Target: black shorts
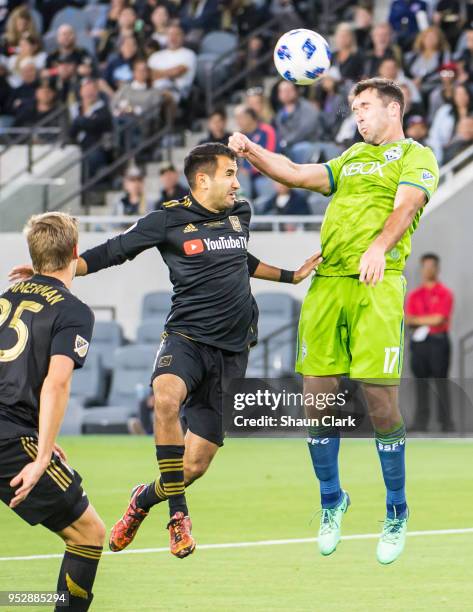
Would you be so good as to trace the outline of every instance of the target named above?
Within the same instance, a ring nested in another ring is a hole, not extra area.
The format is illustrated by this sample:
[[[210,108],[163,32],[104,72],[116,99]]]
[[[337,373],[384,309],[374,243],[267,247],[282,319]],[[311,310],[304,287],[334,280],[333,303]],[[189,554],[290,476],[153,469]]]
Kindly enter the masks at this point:
[[[82,477],[61,460],[55,452],[46,471],[24,501],[13,509],[19,516],[31,525],[41,524],[54,532],[60,531],[74,522],[82,515],[89,505],[89,501],[81,486]],[[9,484],[12,478],[18,474],[22,469],[36,457],[38,440],[35,436],[22,436],[8,439],[0,439],[0,499],[8,506],[14,495],[14,489]]]
[[[181,410],[181,419],[185,428],[197,435],[222,447],[224,437],[223,416],[224,394],[228,385],[233,379],[244,378],[248,360],[248,349],[237,353],[227,351],[197,342],[175,333],[165,333],[156,358],[152,380],[163,374],[173,374],[180,377],[186,384],[188,394]]]

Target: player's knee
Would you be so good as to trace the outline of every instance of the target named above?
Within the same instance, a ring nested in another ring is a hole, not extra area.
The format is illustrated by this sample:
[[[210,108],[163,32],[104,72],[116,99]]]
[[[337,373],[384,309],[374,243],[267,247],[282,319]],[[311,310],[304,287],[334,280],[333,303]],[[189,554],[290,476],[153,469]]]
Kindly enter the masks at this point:
[[[175,396],[168,392],[164,391],[159,393],[155,397],[155,415],[158,420],[166,420],[171,418],[174,419],[178,417],[180,406],[179,400]]]
[[[99,518],[95,521],[92,538],[93,537],[97,543],[95,545],[99,546],[103,546],[106,536],[107,531],[104,522]]]
[[[209,463],[206,458],[196,458],[198,459],[187,460],[185,459],[184,465],[184,469],[186,484],[190,484],[191,483],[202,476],[207,470]]]

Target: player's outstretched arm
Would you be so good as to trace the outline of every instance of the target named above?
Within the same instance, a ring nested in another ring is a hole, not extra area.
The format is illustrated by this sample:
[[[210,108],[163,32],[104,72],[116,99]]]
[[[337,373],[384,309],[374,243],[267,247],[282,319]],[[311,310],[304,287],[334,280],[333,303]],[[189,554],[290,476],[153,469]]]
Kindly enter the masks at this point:
[[[41,477],[48,466],[55,446],[55,441],[61,426],[68,401],[74,362],[71,358],[64,355],[53,355],[50,361],[48,373],[41,390],[40,399],[38,451],[36,459],[24,467],[10,482],[10,486],[15,489],[15,493],[10,503],[10,507],[14,508],[25,499]]]
[[[360,261],[360,273],[359,280],[368,285],[374,285],[383,280],[384,274],[386,253],[396,245],[411,225],[418,211],[425,205],[426,197],[423,191],[417,187],[403,184],[398,187],[394,203],[394,210],[388,218],[381,232],[363,255]]]
[[[260,261],[248,252],[248,265],[250,276],[255,278],[277,282],[284,282],[294,284],[298,284],[312,273],[322,261],[321,252],[317,251],[314,255],[307,259],[301,267],[294,271],[290,271],[275,267]]]
[[[330,181],[327,169],[323,164],[296,164],[286,157],[269,151],[251,141],[243,134],[236,132],[230,137],[228,145],[238,156],[246,159],[258,170],[272,179],[292,188],[302,188],[326,194],[330,194]]]

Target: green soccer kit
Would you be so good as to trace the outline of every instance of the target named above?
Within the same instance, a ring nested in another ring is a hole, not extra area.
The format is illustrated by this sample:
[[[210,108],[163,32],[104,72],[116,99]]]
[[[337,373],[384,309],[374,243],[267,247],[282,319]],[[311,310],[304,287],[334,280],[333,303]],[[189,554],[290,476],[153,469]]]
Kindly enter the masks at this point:
[[[386,255],[386,269],[383,281],[372,287],[359,282],[359,266],[362,255],[382,231],[387,220],[394,209],[394,200],[399,185],[408,184],[424,191],[427,202],[438,185],[439,169],[432,151],[409,138],[383,145],[356,143],[339,157],[325,164],[329,177],[333,197],[326,212],[321,232],[322,255],[324,259],[304,301],[300,317],[296,371],[308,376],[322,376],[342,374],[383,384],[397,384],[401,373],[403,345],[403,314],[405,283],[402,272],[411,249],[411,236],[418,225],[422,210],[418,212],[412,224],[399,241]]]

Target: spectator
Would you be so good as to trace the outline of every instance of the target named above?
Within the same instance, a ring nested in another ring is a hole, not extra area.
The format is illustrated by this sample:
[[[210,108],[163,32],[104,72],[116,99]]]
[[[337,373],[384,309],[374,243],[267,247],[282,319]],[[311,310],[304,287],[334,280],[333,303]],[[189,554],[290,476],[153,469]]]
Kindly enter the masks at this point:
[[[35,97],[35,92],[39,84],[38,73],[33,59],[29,58],[24,58],[20,64],[20,80],[21,84],[16,87],[12,88],[10,107],[13,113],[16,114],[17,109],[22,105],[28,102],[32,102]]]
[[[433,23],[441,29],[451,49],[454,49],[460,36],[462,29],[462,23],[463,19],[461,13],[461,8],[459,0],[439,0],[436,5],[434,14],[433,15]]]
[[[155,203],[154,208],[156,210],[160,209],[163,203],[173,200],[177,200],[185,196],[189,191],[179,183],[179,176],[175,168],[172,164],[164,164],[160,170],[160,181],[162,189],[158,201]]]
[[[406,76],[401,69],[399,64],[395,58],[390,58],[383,60],[379,68],[378,76],[395,81],[400,85],[405,84],[409,89],[411,98],[414,103],[422,102],[422,98],[418,89],[414,81]]]
[[[254,110],[246,106],[240,105],[235,110],[235,117],[239,130],[249,138],[253,142],[270,151],[274,152],[276,148],[276,140],[273,133],[273,138],[268,137],[268,132],[260,128],[257,114]],[[242,159],[239,174],[239,179],[242,191],[246,196],[251,198],[263,196],[268,196],[272,190],[272,181],[259,173],[246,159]]]
[[[338,69],[340,77],[346,80],[356,82],[362,78],[364,66],[363,55],[357,50],[356,39],[350,24],[346,23],[340,23],[337,27],[335,32],[334,41],[336,50],[332,59],[332,66]]]
[[[400,87],[404,96],[404,108],[403,123],[404,131],[406,131],[408,122],[411,117],[416,116],[420,116],[425,117],[426,115],[424,107],[421,101],[417,102],[412,101],[411,93],[409,87],[404,83],[400,85]]]
[[[21,84],[21,79],[19,71],[19,66],[24,59],[31,59],[35,65],[37,70],[40,71],[44,67],[46,59],[46,53],[41,50],[41,43],[40,39],[26,33],[21,36],[18,49],[18,53],[10,56],[7,61],[7,66],[10,74],[9,81],[12,88]]]
[[[293,0],[269,0],[269,10],[271,17],[276,17],[280,28],[286,31],[304,26],[303,18],[298,9],[297,3]]]
[[[18,107],[15,116],[14,127],[27,127],[32,126],[41,121],[43,128],[54,127],[60,127],[62,118],[56,114],[52,116],[57,107],[56,98],[56,93],[52,87],[47,83],[43,83],[36,89],[34,101],[28,101]],[[36,135],[36,142],[53,142],[57,140],[58,134],[54,132],[43,132]],[[51,116],[49,120],[47,116]]]
[[[420,29],[419,24],[419,20],[422,24],[427,18],[427,3],[423,0],[393,0],[390,7],[389,22],[396,35],[396,40],[400,45],[403,51],[408,50]]]
[[[126,172],[123,181],[124,193],[120,195],[114,206],[114,213],[118,216],[139,215],[141,216],[147,213],[150,207],[145,195],[144,176],[140,169],[132,165]]]
[[[408,119],[407,123],[406,136],[414,140],[423,145],[427,145],[428,127],[427,122],[425,118],[420,115],[413,115]]]
[[[25,33],[35,38],[39,38],[39,34],[37,30],[31,14],[27,6],[23,5],[14,9],[8,17],[6,25],[6,31],[1,44],[1,53],[7,56],[15,54],[20,42],[21,38]]]
[[[299,96],[299,89],[292,83],[288,81],[281,81],[278,86],[278,98],[282,106],[275,118],[275,126],[279,141],[279,148],[296,163],[308,163],[314,151],[313,141],[321,140],[322,132],[320,119],[321,115],[319,110],[307,100]]]
[[[99,96],[99,89],[97,81],[92,79],[87,79],[82,84],[80,90],[80,103],[71,109],[72,121],[70,131],[71,138],[80,145],[83,152],[95,147],[93,151],[87,155],[84,168],[85,174],[84,181],[92,177],[107,164],[107,153],[103,144],[104,136],[112,130],[112,117],[108,108],[105,103]]]
[[[274,112],[268,99],[265,95],[262,86],[249,88],[247,91],[244,102],[245,105],[253,109],[257,114],[260,121],[266,124],[271,124],[274,117]]]
[[[168,92],[177,103],[188,96],[195,76],[196,68],[196,54],[191,50],[183,47],[184,34],[182,28],[178,25],[171,25],[168,29],[168,48],[152,54],[148,61],[148,66],[151,68],[153,76],[153,86],[159,90]]]
[[[401,56],[400,48],[392,42],[392,31],[391,26],[387,23],[379,23],[371,30],[371,37],[373,48],[365,54],[366,59],[364,65],[364,74],[368,77],[373,77],[377,75],[381,63],[386,59],[395,58],[399,63]]]
[[[422,285],[408,295],[406,310],[406,323],[413,332],[410,345],[411,355],[411,369],[417,380],[417,403],[413,429],[423,431],[427,430],[430,413],[429,390],[428,379],[434,378],[438,398],[438,418],[443,432],[453,431],[453,426],[449,409],[450,404],[447,380],[450,360],[450,343],[448,335],[453,307],[453,294],[448,288],[439,282],[439,257],[431,252],[421,257],[421,267]]]
[[[182,3],[179,18],[181,26],[186,34],[186,43],[192,46],[196,46],[200,41],[205,33],[219,29],[221,16],[219,0],[195,0],[191,2]]]
[[[144,24],[142,20],[137,18],[137,14],[133,7],[127,6],[121,10],[117,24],[108,31],[101,39],[97,51],[97,56],[101,62],[105,62],[110,54],[118,50],[121,40],[127,37],[133,36],[137,41],[140,48],[145,38]]]
[[[429,111],[429,119],[430,123],[438,109],[444,104],[452,103],[456,83],[457,71],[457,64],[450,62],[441,66],[439,71],[440,79],[440,84],[435,87],[430,94],[428,107]]]
[[[227,117],[225,110],[221,109],[222,110],[216,110],[211,113],[207,121],[207,126],[208,132],[205,138],[200,141],[199,144],[203,144],[209,142],[221,143],[226,145],[228,144],[228,140],[231,135],[226,129]]]
[[[72,59],[77,67],[77,74],[82,77],[87,77],[92,75],[94,70],[93,61],[89,53],[84,49],[76,46],[76,36],[74,28],[70,25],[64,24],[57,29],[57,40],[58,48],[47,56],[46,65],[48,72],[43,76],[56,76],[58,66],[63,59],[67,57],[70,62]]]
[[[163,5],[158,5],[153,11],[151,15],[151,20],[153,28],[151,38],[158,43],[160,49],[166,48],[168,41],[168,28],[170,21],[170,16],[167,7]]]
[[[291,189],[280,183],[273,181],[275,191],[275,195],[269,199],[263,212],[264,214],[279,215],[310,215],[311,212],[306,200],[299,190]]]
[[[150,72],[145,59],[136,59],[133,64],[133,78],[131,83],[123,83],[113,97],[112,102],[112,111],[115,116],[132,115],[140,115],[149,111],[153,108],[156,110],[156,115],[158,115],[161,107],[161,96],[159,92],[151,87],[150,78]]]
[[[443,163],[447,163],[473,144],[473,116],[467,116],[460,119],[457,124],[455,134],[452,140],[444,149]]]
[[[120,40],[119,53],[111,56],[106,66],[104,73],[104,77],[107,83],[114,92],[123,84],[131,82],[133,78],[133,63],[136,58],[138,51],[137,41],[133,35],[127,35]]]
[[[470,29],[465,32],[465,36],[466,48],[463,50],[457,60],[462,63],[463,68],[468,75],[469,80],[473,81],[473,29]]]
[[[79,99],[80,79],[78,72],[77,56],[73,54],[70,56],[64,56],[58,59],[54,68],[49,71],[54,75],[49,80],[52,87],[56,90],[58,100],[70,106],[77,103]]]
[[[246,69],[250,71],[246,80],[247,85],[257,87],[264,79],[267,73],[267,67],[261,64],[261,57],[265,51],[264,47],[265,45],[264,40],[262,36],[250,36],[247,45],[245,63]]]
[[[451,140],[454,134],[457,123],[460,119],[469,115],[473,112],[473,96],[471,90],[465,85],[460,85],[455,88],[453,99],[453,104],[444,104],[439,108],[434,117],[429,133],[429,144],[432,148],[439,163],[443,163],[443,150]]]
[[[153,392],[151,392],[139,401],[139,417],[130,417],[127,422],[127,427],[130,434],[135,435],[146,435],[144,434],[152,435],[154,430],[153,422],[154,420],[154,404],[155,402]]]
[[[322,77],[318,82],[315,88],[315,94],[317,102],[322,114],[321,118],[323,127],[322,140],[333,140],[342,122],[348,111],[347,101],[346,97],[342,92],[341,83],[330,74]]]
[[[354,31],[357,48],[365,52],[370,46],[370,32],[372,31],[373,23],[373,14],[371,9],[364,5],[361,4],[354,7]]]
[[[435,26],[431,26],[419,33],[416,38],[413,52],[406,55],[406,72],[410,76],[423,96],[427,97],[434,88],[440,82],[439,71],[440,67],[445,63],[450,61],[450,53],[447,41],[441,30]]]

